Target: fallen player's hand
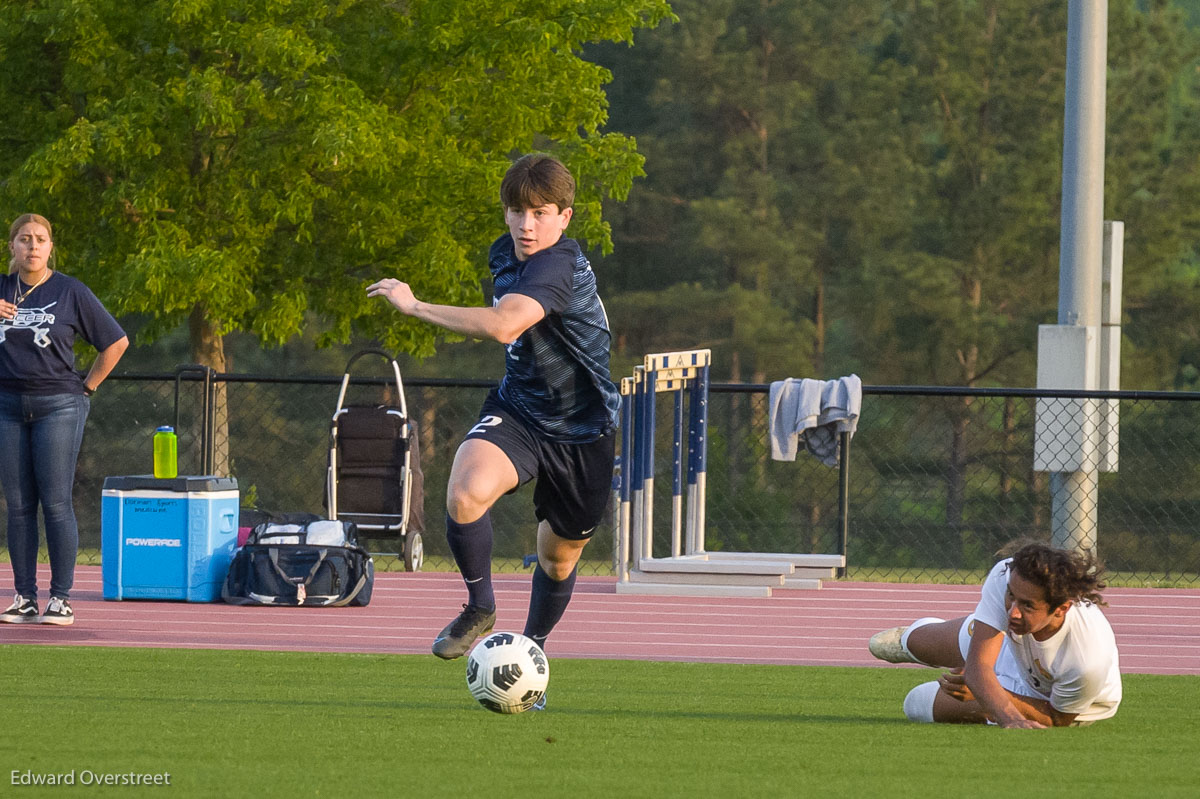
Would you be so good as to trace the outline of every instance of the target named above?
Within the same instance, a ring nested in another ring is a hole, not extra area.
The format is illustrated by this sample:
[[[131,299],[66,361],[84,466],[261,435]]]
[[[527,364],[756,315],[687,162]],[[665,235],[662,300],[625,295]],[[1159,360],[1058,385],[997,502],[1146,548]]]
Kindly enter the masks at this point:
[[[941,690],[958,701],[972,701],[975,697],[967,684],[961,667],[942,674],[939,678],[938,682]]]
[[[1021,717],[1023,718],[1016,719],[1002,723],[998,726],[1009,729],[1047,729],[1046,725],[1034,720]]]

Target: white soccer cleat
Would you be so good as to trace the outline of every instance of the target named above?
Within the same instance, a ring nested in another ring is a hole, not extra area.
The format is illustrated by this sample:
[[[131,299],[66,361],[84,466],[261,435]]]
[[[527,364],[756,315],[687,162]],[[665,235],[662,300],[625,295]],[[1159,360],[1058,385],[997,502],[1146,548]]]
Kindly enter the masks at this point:
[[[868,645],[871,654],[878,659],[893,663],[916,663],[924,665],[904,648],[901,642],[903,634],[908,628],[904,626],[898,626],[875,634],[871,638]]]

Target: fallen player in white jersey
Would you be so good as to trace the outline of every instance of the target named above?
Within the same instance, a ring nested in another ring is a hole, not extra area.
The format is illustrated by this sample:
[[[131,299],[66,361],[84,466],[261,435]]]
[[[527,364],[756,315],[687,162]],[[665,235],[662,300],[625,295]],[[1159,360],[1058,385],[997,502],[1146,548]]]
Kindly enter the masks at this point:
[[[905,716],[914,721],[957,723],[992,723],[1009,728],[1040,728],[1054,726],[1081,726],[1115,715],[1123,694],[1114,632],[1102,612],[1103,569],[1092,556],[1058,549],[1039,543],[1029,543],[995,565],[984,582],[978,607],[970,616],[948,621],[929,617],[875,634],[868,644],[873,656],[894,663],[909,662],[950,669],[937,680],[917,686],[904,699]]]

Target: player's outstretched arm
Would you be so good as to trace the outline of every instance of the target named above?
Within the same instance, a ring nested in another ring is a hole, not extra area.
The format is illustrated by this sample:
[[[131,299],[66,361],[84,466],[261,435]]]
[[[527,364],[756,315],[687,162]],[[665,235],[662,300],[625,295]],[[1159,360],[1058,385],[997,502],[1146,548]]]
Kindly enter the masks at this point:
[[[428,303],[418,300],[407,283],[391,278],[386,278],[367,287],[367,296],[382,296],[402,313],[461,334],[483,339],[492,339],[508,345],[545,316],[545,311],[541,304],[530,297],[514,293],[507,294],[494,306],[469,308]]]
[[[954,701],[939,702],[935,704],[935,720],[963,723],[987,721],[992,718],[967,685],[961,669],[955,669],[942,675],[938,680],[941,691]],[[1015,694],[1004,689],[1012,703],[1023,716],[1044,726],[1070,726],[1077,714],[1061,713],[1045,700]]]
[[[995,664],[1004,641],[1002,632],[976,619],[963,673],[965,683],[990,719],[1005,728],[1045,728],[1046,724],[1026,717],[1014,702],[1013,696],[1001,686],[995,674]]]

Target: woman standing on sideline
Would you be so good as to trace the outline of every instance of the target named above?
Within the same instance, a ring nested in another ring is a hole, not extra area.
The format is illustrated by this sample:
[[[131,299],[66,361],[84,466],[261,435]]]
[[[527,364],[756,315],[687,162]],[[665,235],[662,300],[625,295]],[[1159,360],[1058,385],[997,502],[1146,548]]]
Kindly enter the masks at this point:
[[[7,505],[7,540],[16,593],[13,604],[0,614],[0,622],[69,625],[75,618],[69,603],[78,546],[78,528],[72,502],[75,469],[91,397],[128,348],[128,336],[83,282],[51,269],[53,248],[51,223],[37,214],[23,214],[10,226],[9,245],[12,255],[9,274],[0,277],[0,477]],[[44,517],[51,570],[50,594],[45,613],[40,615],[37,602],[38,504]],[[74,340],[78,335],[100,352],[84,379],[74,371]]]

